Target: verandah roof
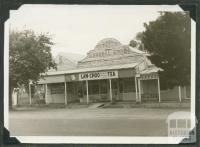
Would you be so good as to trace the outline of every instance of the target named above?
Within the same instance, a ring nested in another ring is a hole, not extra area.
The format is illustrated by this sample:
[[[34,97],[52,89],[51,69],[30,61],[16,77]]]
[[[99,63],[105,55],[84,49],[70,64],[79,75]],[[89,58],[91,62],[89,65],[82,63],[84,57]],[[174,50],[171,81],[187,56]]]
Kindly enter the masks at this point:
[[[62,71],[57,71],[47,72],[41,75],[44,75],[42,76],[48,75],[46,76],[55,75],[69,74],[76,73],[90,72],[97,71],[112,70],[122,69],[133,68],[137,66],[137,65],[141,63],[131,63],[129,64],[121,64],[117,65],[105,66],[99,67],[83,68],[79,68],[70,70]]]
[[[159,68],[154,65],[152,65],[150,66],[144,70],[139,72],[141,73],[139,74],[144,74],[157,73],[159,71],[163,71],[163,69]]]

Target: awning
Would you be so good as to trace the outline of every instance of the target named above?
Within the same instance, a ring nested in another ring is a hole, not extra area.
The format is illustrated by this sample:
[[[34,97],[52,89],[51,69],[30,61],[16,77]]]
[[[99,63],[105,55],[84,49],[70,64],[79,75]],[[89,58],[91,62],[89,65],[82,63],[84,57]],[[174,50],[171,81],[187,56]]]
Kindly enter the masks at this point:
[[[122,69],[133,68],[139,64],[140,63],[131,63],[129,64],[124,64],[114,65],[106,66],[98,67],[84,68],[80,68],[64,71],[55,71],[49,72],[42,74],[43,76],[48,75],[46,76],[51,75],[62,75],[66,74],[79,73],[87,72],[98,71],[113,70]]]

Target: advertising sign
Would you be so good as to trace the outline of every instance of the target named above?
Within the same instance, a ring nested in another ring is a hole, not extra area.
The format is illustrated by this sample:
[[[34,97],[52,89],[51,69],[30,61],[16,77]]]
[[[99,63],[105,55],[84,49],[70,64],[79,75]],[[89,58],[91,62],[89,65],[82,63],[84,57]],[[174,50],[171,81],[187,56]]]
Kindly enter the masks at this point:
[[[146,75],[141,75],[140,78],[142,80],[157,79],[158,79],[158,75],[156,74],[144,74]]]
[[[94,80],[103,79],[118,78],[118,72],[116,71],[105,71],[101,72],[96,72],[82,73],[79,74],[79,80]]]

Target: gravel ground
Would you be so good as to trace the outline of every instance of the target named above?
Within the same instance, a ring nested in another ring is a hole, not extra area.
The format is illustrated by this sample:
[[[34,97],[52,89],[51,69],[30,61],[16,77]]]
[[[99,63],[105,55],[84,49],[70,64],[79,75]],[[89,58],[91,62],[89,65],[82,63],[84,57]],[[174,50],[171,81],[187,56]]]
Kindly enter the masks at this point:
[[[11,135],[16,136],[16,135],[25,136],[29,135],[34,136],[97,136],[167,136],[167,126],[166,122],[167,116],[171,113],[178,111],[190,111],[187,109],[158,109],[136,108],[126,108],[120,109],[116,108],[98,109],[90,109],[86,108],[76,109],[68,109],[64,108],[60,109],[54,109],[44,109],[24,111],[11,111],[9,114],[9,126]]]

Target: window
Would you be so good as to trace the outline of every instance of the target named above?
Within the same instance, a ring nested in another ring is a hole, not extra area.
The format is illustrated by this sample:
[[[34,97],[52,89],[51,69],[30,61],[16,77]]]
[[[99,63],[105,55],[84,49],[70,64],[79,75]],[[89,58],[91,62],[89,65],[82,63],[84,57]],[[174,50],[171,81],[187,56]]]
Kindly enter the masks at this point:
[[[64,83],[60,83],[58,84],[52,84],[50,85],[51,89],[51,94],[64,94]]]
[[[100,82],[100,93],[103,94],[107,93],[108,89],[108,81],[106,80],[102,80],[98,81]]]
[[[83,81],[79,81],[81,82],[77,82],[77,87],[78,97],[81,98],[83,97],[86,92],[85,93],[83,86],[84,88],[84,84]]]
[[[108,56],[111,52],[111,50],[110,49],[106,49],[106,53]]]
[[[126,78],[122,79],[123,80],[119,83],[121,83],[120,86],[120,93],[121,91],[121,87],[123,87],[123,92],[126,93],[131,92],[135,92],[135,83],[134,78]]]
[[[112,89],[118,89],[118,79],[113,79],[111,80],[112,84]]]
[[[123,93],[123,80],[121,79],[119,79],[119,89],[120,93]]]
[[[90,80],[92,81],[88,81],[88,84],[89,94],[98,94],[99,92],[99,88],[98,81],[94,80]]]

